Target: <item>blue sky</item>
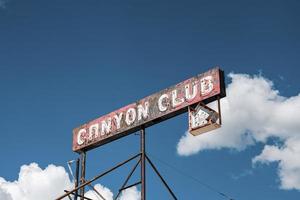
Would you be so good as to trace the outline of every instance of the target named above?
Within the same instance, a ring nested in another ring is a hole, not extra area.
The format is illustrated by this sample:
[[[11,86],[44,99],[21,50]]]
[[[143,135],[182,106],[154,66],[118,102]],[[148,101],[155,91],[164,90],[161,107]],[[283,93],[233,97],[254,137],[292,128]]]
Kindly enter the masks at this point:
[[[0,88],[1,92],[0,105],[1,114],[0,149],[1,155],[0,176],[9,181],[17,180],[21,165],[36,162],[43,169],[50,164],[66,167],[66,162],[78,156],[71,151],[72,129],[87,121],[91,120],[216,66],[220,66],[226,73],[247,74],[251,77],[240,76],[235,83],[241,80],[254,80],[253,75],[258,75],[260,81],[269,80],[273,82],[272,91],[279,90],[279,95],[287,98],[299,96],[299,78],[300,18],[298,1],[164,1],[144,0],[110,1],[100,0],[96,1],[60,0],[44,1],[32,0],[24,1],[16,0],[0,1],[0,33]],[[177,195],[179,199],[224,199],[223,197],[169,168],[158,160],[162,160],[237,200],[265,199],[280,200],[285,199],[294,200],[299,199],[299,191],[295,189],[280,189],[280,179],[278,162],[254,165],[252,159],[261,154],[266,145],[276,145],[280,147],[292,136],[268,135],[266,140],[260,140],[256,134],[251,144],[240,143],[244,148],[222,143],[215,144],[210,148],[204,148],[188,156],[178,155],[177,145],[187,129],[187,114],[177,117],[147,129],[147,151]],[[91,177],[137,152],[139,147],[139,136],[132,135],[89,152],[87,164],[88,170],[87,177]],[[170,199],[169,195],[152,172],[148,170],[148,199]],[[100,183],[114,191],[119,187],[129,168],[125,168],[103,179]],[[226,83],[233,84],[234,80],[227,76]],[[299,100],[293,109],[299,108]],[[249,81],[253,85],[262,83]],[[286,130],[294,125],[288,124]],[[265,158],[260,157],[263,163]]]

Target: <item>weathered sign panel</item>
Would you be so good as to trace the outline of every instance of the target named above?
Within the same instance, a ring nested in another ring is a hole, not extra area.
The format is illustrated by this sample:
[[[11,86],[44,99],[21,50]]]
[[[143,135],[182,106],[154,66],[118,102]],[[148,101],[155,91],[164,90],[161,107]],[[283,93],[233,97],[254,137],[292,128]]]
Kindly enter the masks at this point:
[[[207,103],[226,96],[225,92],[224,77],[223,71],[218,68],[213,69],[177,84],[140,100],[101,117],[84,124],[73,130],[73,151],[78,152],[89,150],[135,132],[143,127],[147,127],[165,120],[180,114],[186,112],[189,106],[201,101]]]
[[[214,130],[221,127],[221,125],[216,121],[220,118],[219,113],[201,103],[200,103],[194,108],[193,109],[190,105],[188,110],[189,116],[189,133],[190,133],[195,136]]]

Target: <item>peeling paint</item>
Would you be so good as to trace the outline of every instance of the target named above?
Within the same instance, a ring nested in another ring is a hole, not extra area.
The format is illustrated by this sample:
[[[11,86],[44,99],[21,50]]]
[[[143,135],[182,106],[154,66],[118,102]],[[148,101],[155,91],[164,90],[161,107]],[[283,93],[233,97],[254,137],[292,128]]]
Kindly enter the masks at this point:
[[[215,68],[204,73],[184,81],[140,100],[101,117],[84,124],[73,130],[73,151],[77,152],[89,150],[125,136],[137,131],[142,127],[147,127],[165,120],[180,114],[186,112],[188,106],[201,102],[209,103],[217,99],[217,97],[225,97],[225,91],[223,71],[218,68]]]

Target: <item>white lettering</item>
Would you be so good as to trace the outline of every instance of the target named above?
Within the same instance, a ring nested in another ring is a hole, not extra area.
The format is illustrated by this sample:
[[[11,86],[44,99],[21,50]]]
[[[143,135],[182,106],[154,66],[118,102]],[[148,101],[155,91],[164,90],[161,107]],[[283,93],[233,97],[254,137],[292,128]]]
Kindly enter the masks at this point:
[[[77,135],[77,143],[78,145],[82,145],[84,142],[84,140],[82,140],[82,134],[86,134],[86,130],[84,129],[80,129]]]
[[[118,114],[120,115],[115,115],[114,117],[116,124],[116,128],[117,130],[120,129],[121,125],[121,120],[123,116],[123,115],[122,111],[121,113]]]
[[[172,105],[173,107],[177,107],[178,106],[184,102],[184,99],[182,98],[178,98],[177,95],[177,90],[173,90],[172,93]]]
[[[128,126],[134,123],[134,122],[136,118],[136,110],[133,108],[129,108],[126,113],[125,121]]]
[[[213,84],[213,77],[211,76],[207,76],[205,77],[200,80],[201,94],[201,95],[205,96],[203,95],[208,95],[213,89],[214,85]]]
[[[147,100],[144,104],[145,107],[141,106],[143,105],[138,105],[137,109],[138,113],[138,121],[140,121],[143,117],[143,119],[147,119],[149,112],[149,103]]]
[[[160,111],[162,112],[167,110],[168,106],[168,103],[167,105],[163,105],[163,101],[164,99],[168,99],[169,98],[167,94],[164,94],[160,96],[158,100],[158,106]]]
[[[111,118],[107,118],[106,120],[101,122],[101,135],[109,134],[111,131]]]
[[[196,97],[197,91],[197,84],[193,83],[192,82],[193,87],[192,88],[192,93],[191,95],[190,88],[190,84],[185,85],[185,95],[186,99],[190,101],[191,100],[192,100]]]
[[[97,138],[99,135],[99,124],[98,123],[91,125],[89,128],[89,139],[88,137],[89,141],[93,140],[93,138]]]

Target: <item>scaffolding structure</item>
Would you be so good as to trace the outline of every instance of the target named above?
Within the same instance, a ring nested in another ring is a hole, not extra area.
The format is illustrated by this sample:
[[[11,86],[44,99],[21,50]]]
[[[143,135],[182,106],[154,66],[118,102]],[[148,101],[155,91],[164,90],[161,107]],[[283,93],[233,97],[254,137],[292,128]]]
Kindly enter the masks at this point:
[[[93,178],[89,180],[85,180],[86,164],[86,152],[80,152],[80,159],[76,159],[75,185],[74,189],[70,190],[64,190],[65,194],[64,194],[55,200],[61,200],[67,197],[71,200],[78,200],[80,197],[80,200],[94,200],[85,196],[85,188],[88,187],[95,192],[100,199],[106,200],[104,196],[92,185],[93,182],[110,173],[122,166],[130,162],[131,161],[135,160],[136,163],[129,173],[114,199],[114,200],[118,199],[122,191],[135,186],[141,185],[141,200],[146,200],[146,163],[148,162],[151,167],[160,179],[163,184],[174,200],[178,200],[176,196],[168,184],[149,157],[146,152],[146,145],[145,128],[140,129],[140,152],[126,160],[117,164],[111,168],[97,175]],[[140,165],[140,179],[138,182],[128,185],[127,185],[130,179],[136,170]],[[80,172],[80,178],[79,175],[79,170]],[[81,168],[81,170],[78,169]]]

